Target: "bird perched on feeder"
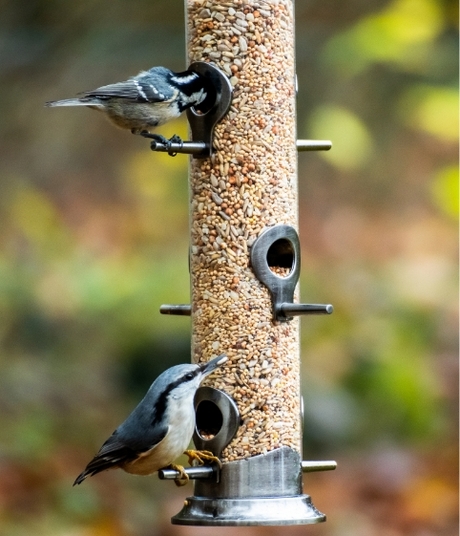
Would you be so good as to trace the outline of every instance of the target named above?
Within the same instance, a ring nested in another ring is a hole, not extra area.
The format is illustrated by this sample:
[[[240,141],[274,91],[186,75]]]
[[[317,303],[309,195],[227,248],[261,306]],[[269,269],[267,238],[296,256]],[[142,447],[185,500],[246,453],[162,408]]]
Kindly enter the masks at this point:
[[[139,134],[163,143],[169,143],[163,136],[156,134],[151,134],[150,130],[180,116],[183,111],[194,106],[200,111],[205,111],[211,106],[215,99],[215,90],[207,78],[196,72],[188,70],[180,73],[176,73],[164,67],[158,66],[142,72],[128,80],[100,87],[91,91],[84,92],[75,98],[48,102],[44,105],[48,107],[69,106],[86,106],[105,113],[109,120],[119,127],[126,129],[130,129],[133,134]],[[179,136],[173,136],[169,141],[180,141]]]
[[[222,355],[202,364],[185,364],[172,367],[161,374],[152,384],[144,398],[127,418],[104,443],[96,455],[88,464],[85,469],[75,480],[74,485],[79,484],[88,477],[112,468],[120,468],[129,473],[139,475],[148,475],[168,466],[179,471],[181,477],[175,481],[177,485],[184,485],[188,479],[183,467],[171,464],[177,457],[184,453],[188,455],[190,464],[195,459],[202,465],[205,460],[221,464],[220,460],[207,451],[185,450],[191,441],[195,426],[194,396],[202,380],[220,366],[227,361],[227,357]]]

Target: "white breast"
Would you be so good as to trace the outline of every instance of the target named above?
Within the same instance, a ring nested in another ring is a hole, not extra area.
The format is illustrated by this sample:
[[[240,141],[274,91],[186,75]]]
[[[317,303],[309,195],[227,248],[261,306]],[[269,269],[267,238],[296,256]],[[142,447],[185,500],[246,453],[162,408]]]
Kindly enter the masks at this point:
[[[122,467],[126,472],[139,475],[146,475],[151,474],[169,465],[187,449],[193,435],[195,424],[195,414],[193,406],[193,399],[169,399],[167,421],[169,424],[169,429],[167,434],[164,439],[149,451],[142,455],[136,460],[126,464]]]

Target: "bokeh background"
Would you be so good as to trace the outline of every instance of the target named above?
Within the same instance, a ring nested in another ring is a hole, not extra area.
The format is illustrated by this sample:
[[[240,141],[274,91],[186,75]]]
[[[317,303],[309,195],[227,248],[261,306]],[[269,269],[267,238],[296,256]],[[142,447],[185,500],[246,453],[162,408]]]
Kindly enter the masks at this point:
[[[105,473],[73,489],[71,483],[103,441],[136,404],[154,377],[172,364],[189,361],[189,319],[159,315],[160,303],[188,303],[188,266],[187,158],[152,154],[147,141],[111,127],[101,116],[85,109],[45,109],[42,103],[122,79],[157,64],[181,71],[185,66],[184,6],[181,0],[80,0],[73,2],[46,0],[0,1],[0,192],[0,534],[8,536],[190,536],[205,534],[346,536],[452,536],[458,533],[458,289],[457,280],[458,238],[458,6],[450,0],[296,0],[299,138],[332,139],[332,152],[299,154],[300,219],[303,262],[301,288],[303,301],[334,303],[334,315],[302,319],[302,355],[306,459],[337,459],[337,471],[306,476],[305,490],[328,516],[327,523],[313,527],[203,529],[171,526],[169,520],[191,491],[157,479],[133,477],[120,471]],[[162,129],[163,135],[186,134],[185,119]]]

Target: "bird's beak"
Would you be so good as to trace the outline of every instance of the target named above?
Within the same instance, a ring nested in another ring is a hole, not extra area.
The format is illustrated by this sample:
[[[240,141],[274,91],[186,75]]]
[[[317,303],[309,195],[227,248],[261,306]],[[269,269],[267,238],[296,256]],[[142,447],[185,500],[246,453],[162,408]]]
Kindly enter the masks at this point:
[[[223,354],[205,363],[199,364],[200,367],[203,375],[206,376],[209,374],[228,360],[227,356]]]

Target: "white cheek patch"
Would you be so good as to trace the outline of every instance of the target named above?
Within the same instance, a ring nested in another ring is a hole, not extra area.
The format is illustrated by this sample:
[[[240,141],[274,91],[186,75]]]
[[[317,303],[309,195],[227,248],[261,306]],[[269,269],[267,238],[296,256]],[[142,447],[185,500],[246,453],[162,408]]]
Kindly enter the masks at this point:
[[[189,83],[193,81],[197,78],[197,74],[196,73],[192,73],[188,75],[183,77],[171,77],[171,81],[172,81],[180,85]]]
[[[206,93],[203,89],[198,92],[196,92],[191,95],[185,99],[183,99],[187,102],[195,104],[200,104],[206,97]]]

